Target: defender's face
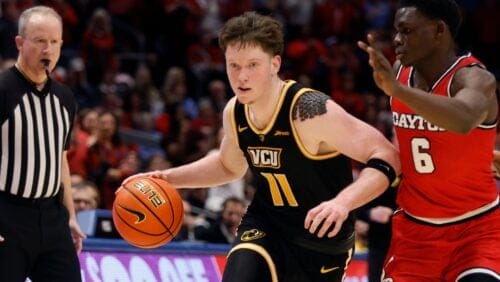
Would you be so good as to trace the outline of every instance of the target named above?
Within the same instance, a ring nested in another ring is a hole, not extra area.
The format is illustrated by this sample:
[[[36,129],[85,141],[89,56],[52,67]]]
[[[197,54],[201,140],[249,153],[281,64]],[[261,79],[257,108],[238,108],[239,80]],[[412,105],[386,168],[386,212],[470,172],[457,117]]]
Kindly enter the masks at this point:
[[[426,57],[434,50],[437,42],[435,36],[437,25],[437,21],[428,19],[423,15],[414,7],[407,7],[398,9],[395,15],[394,25],[396,32],[394,36],[394,40],[396,57],[404,66],[412,65]]]
[[[62,45],[62,26],[59,20],[51,16],[34,14],[28,21],[25,27],[24,34],[16,37],[16,42],[20,55],[25,67],[31,72],[38,74],[45,72],[45,66],[43,62],[45,60],[49,60],[49,70],[52,70],[55,66],[60,56],[60,52]]]
[[[272,78],[278,73],[281,62],[280,55],[273,56],[263,50],[260,46],[254,45],[242,45],[238,44],[232,44],[228,46],[225,53],[227,73],[231,87],[239,102],[245,104],[250,104],[256,101],[264,94],[268,93],[271,89]]]

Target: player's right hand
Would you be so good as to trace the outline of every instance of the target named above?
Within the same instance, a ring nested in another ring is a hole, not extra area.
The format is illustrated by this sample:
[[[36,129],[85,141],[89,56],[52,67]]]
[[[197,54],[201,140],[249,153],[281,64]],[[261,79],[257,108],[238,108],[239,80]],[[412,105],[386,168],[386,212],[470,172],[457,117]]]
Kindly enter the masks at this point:
[[[340,230],[343,223],[348,217],[349,209],[345,207],[334,198],[334,199],[327,201],[321,203],[317,206],[308,211],[304,223],[304,228],[308,230],[312,234],[317,234],[317,238],[322,238],[326,234],[328,238],[334,237]]]
[[[115,192],[116,195],[122,188],[124,184],[138,177],[148,177],[161,178],[165,180],[167,180],[164,172],[159,170],[155,170],[157,171],[154,171],[142,173],[135,174],[128,177],[124,180],[122,182],[120,186]]]
[[[357,43],[360,48],[366,52],[369,56],[369,65],[372,67],[374,80],[378,87],[388,95],[391,96],[398,90],[396,90],[399,85],[397,82],[392,65],[379,48],[377,42],[372,34],[367,34],[367,42],[359,41]]]

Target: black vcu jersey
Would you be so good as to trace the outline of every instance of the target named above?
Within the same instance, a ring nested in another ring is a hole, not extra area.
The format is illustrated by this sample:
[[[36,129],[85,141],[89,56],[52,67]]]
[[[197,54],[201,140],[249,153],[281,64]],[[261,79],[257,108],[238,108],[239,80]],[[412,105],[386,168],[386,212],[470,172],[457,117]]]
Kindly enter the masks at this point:
[[[305,150],[295,131],[293,124],[293,109],[299,97],[304,94],[317,91],[303,87],[294,81],[287,81],[281,93],[279,103],[270,123],[262,130],[257,129],[250,120],[247,106],[235,101],[233,117],[233,129],[237,136],[239,146],[244,153],[256,183],[257,189],[253,200],[242,222],[242,226],[250,222],[260,224],[263,229],[278,235],[285,240],[307,249],[332,254],[345,253],[353,247],[354,238],[353,229],[354,218],[351,213],[336,237],[330,238],[325,237],[319,238],[304,228],[304,221],[308,211],[322,202],[333,198],[345,187],[353,181],[350,159],[337,152],[324,155],[313,155]]]
[[[47,198],[57,195],[61,187],[61,168],[62,152],[69,148],[71,128],[76,106],[73,96],[68,88],[57,82],[49,79],[41,91],[37,90],[35,86],[22,75],[15,66],[0,73],[0,157],[0,191],[28,199]]]

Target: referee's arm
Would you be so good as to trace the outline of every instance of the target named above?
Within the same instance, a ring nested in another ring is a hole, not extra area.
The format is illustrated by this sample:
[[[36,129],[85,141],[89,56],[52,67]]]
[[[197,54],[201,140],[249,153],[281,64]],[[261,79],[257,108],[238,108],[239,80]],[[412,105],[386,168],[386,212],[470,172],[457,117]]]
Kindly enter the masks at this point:
[[[69,166],[67,159],[67,151],[64,151],[62,158],[62,167],[61,176],[64,192],[63,203],[67,209],[69,214],[69,225],[75,248],[78,254],[82,249],[82,241],[85,237],[85,234],[81,230],[77,222],[73,199],[72,197],[71,182]]]

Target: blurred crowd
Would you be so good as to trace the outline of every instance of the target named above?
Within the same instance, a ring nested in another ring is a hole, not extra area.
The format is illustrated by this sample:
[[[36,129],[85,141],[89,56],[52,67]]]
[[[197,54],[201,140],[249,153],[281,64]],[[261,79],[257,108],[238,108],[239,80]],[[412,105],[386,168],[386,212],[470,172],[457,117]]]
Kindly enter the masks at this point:
[[[364,39],[368,31],[381,40],[381,47],[390,59],[394,59],[392,47],[392,18],[396,4],[395,0],[159,0],[142,1],[137,0],[5,0],[1,2],[0,33],[0,60],[2,69],[13,65],[17,52],[14,40],[17,30],[16,22],[21,11],[35,4],[52,6],[62,15],[64,23],[64,44],[60,61],[52,76],[70,86],[78,101],[78,115],[73,127],[73,143],[68,155],[75,188],[74,198],[78,209],[98,208],[111,209],[114,198],[114,192],[126,177],[141,171],[158,170],[190,162],[216,150],[221,137],[221,112],[227,101],[232,95],[224,71],[224,59],[217,42],[218,30],[227,19],[250,9],[278,18],[285,28],[286,43],[281,74],[283,78],[296,80],[328,94],[349,112],[379,129],[392,140],[392,115],[389,108],[389,100],[374,84],[365,54],[356,45],[356,40]],[[231,234],[255,190],[250,174],[244,179],[216,189],[195,189],[181,192],[185,201],[186,225],[179,238],[219,242],[232,242]],[[457,43],[462,52],[472,51],[500,80],[500,32],[500,0],[458,0],[463,10],[464,23]]]

